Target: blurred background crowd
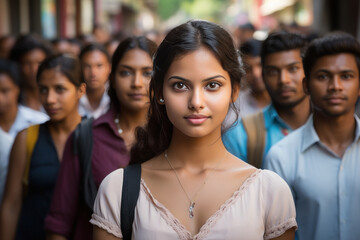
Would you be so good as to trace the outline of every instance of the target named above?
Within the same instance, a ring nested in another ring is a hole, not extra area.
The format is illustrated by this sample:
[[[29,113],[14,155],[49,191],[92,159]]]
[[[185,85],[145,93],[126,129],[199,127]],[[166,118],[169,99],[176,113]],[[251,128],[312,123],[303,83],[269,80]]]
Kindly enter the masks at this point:
[[[65,152],[65,141],[83,117],[98,119],[93,125],[94,139],[101,139],[94,143],[94,153],[106,153],[116,159],[107,166],[99,164],[95,170],[95,180],[97,187],[106,175],[120,165],[125,167],[129,160],[128,151],[135,140],[134,134],[135,128],[146,122],[148,85],[152,72],[152,58],[156,48],[170,29],[191,19],[202,19],[217,23],[224,27],[232,36],[236,47],[242,54],[246,72],[246,77],[239,96],[240,117],[261,110],[273,101],[268,93],[262,80],[260,58],[260,50],[262,42],[273,31],[281,29],[304,35],[308,41],[337,30],[348,33],[360,40],[360,0],[143,0],[0,0],[0,204],[7,180],[7,205],[3,204],[3,209],[9,209],[13,199],[21,199],[22,179],[18,175],[30,170],[30,182],[32,177],[30,167],[24,165],[28,162],[23,159],[22,170],[16,162],[10,161],[14,167],[9,169],[10,175],[6,181],[11,147],[17,134],[31,125],[38,124],[48,121],[49,128],[54,127],[53,122],[60,122],[55,117],[56,109],[43,107],[44,101],[49,106],[56,101],[44,96],[41,102],[38,97],[47,93],[47,81],[54,85],[58,79],[54,77],[45,77],[57,67],[62,66],[62,74],[66,76],[64,82],[76,90],[62,105],[70,106],[63,119],[70,119],[68,124],[61,127],[67,131],[58,135],[51,133],[55,141],[57,149],[53,151],[53,169],[55,173],[44,176],[53,178],[48,187],[49,194],[41,221],[41,228],[50,205],[51,198],[63,153],[69,162],[75,162],[69,150]],[[81,208],[76,205],[80,186],[80,167],[76,165],[77,179],[71,182],[65,173],[63,179],[70,185],[77,183],[67,195],[73,196],[74,210],[69,209],[70,214],[87,209],[78,222],[85,222],[78,229],[89,234],[91,226],[88,222],[91,211],[83,202]],[[132,105],[130,100],[120,94],[134,88],[141,89],[145,92],[132,97],[145,100],[139,105]],[[119,84],[134,75],[142,79],[130,86]],[[48,217],[46,226],[48,232],[54,232],[51,228],[60,229],[54,220]],[[13,159],[17,160],[18,146],[25,147],[25,137],[17,137],[23,142],[12,150]],[[100,162],[111,157],[93,154],[92,162]],[[65,184],[57,186],[56,196],[64,196]],[[224,125],[229,125],[233,122],[235,115],[231,111]],[[73,229],[63,227],[63,232],[55,232],[66,237]],[[45,124],[43,124],[40,131],[41,139],[46,137]],[[67,89],[56,87],[57,96]],[[360,113],[360,97],[357,103],[357,113]],[[42,146],[39,156],[46,154],[41,151],[50,147]],[[53,213],[60,204],[56,202],[53,206]],[[281,138],[289,133],[286,129],[281,134]],[[77,216],[72,216],[72,221],[63,220],[72,224]],[[121,74],[115,75],[119,65]],[[21,203],[17,202],[18,216]],[[13,229],[18,220],[13,219]],[[88,239],[79,233],[80,239]],[[39,65],[45,62],[44,67],[39,69]],[[8,220],[4,213],[2,219]],[[75,59],[70,54],[80,57]],[[54,54],[58,57],[48,58]],[[33,209],[30,203],[27,208]],[[66,54],[59,57],[60,52]],[[30,221],[24,217],[26,223]],[[42,227],[40,233],[44,235]],[[10,191],[17,189],[15,193]]]
[[[129,35],[146,33],[151,38],[159,42],[168,30],[190,19],[205,19],[225,26],[234,36],[237,43],[251,36],[263,40],[269,31],[279,28],[289,28],[293,30],[314,34],[322,34],[334,30],[342,30],[360,38],[360,5],[358,0],[221,0],[30,0],[0,0],[0,36],[10,35],[15,37],[20,34],[36,33],[58,44],[60,48],[66,48],[67,43],[60,39],[66,39],[74,45],[80,40],[85,41],[96,41],[104,43],[114,39],[118,41]]]

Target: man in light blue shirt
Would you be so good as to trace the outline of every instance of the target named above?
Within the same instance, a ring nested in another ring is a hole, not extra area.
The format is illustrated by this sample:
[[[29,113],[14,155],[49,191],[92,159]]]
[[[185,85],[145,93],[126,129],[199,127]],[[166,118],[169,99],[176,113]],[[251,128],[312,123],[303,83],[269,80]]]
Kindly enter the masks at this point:
[[[316,40],[310,44],[303,61],[305,74],[304,85],[305,92],[310,95],[313,108],[313,114],[304,126],[295,131],[290,135],[273,146],[266,157],[265,167],[278,173],[289,185],[292,191],[296,207],[298,227],[297,236],[298,240],[355,240],[360,239],[360,178],[360,121],[355,114],[355,106],[357,99],[360,95],[360,44],[354,37],[341,33],[334,33]]]
[[[241,120],[238,120],[223,136],[223,141],[228,151],[245,161],[257,167],[262,167],[263,158],[272,145],[280,140],[290,132],[304,124],[308,118],[310,113],[310,104],[309,99],[305,94],[303,90],[302,83],[304,76],[302,61],[302,52],[307,43],[304,37],[298,34],[284,31],[271,33],[263,43],[261,52],[262,75],[266,87],[270,95],[272,102],[270,105],[257,115],[262,119],[260,123],[255,125],[253,129],[257,131],[256,134],[249,134],[250,130],[244,123],[247,119],[254,123],[253,116],[245,117]],[[253,135],[258,135],[262,133],[263,139],[258,139],[251,141]],[[260,147],[259,142],[264,142],[264,146]],[[257,156],[253,156],[252,152],[258,152]]]

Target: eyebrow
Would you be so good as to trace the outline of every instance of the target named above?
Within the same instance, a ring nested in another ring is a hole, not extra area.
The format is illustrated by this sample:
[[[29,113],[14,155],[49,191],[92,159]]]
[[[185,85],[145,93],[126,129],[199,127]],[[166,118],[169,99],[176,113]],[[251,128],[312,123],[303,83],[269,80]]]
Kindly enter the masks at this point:
[[[191,82],[190,80],[179,76],[174,75],[176,76],[172,76],[168,78],[168,81],[172,79],[177,79],[187,82]],[[226,78],[224,76],[220,75],[215,75],[217,76],[213,76],[202,80],[203,81],[207,81],[212,80],[218,78],[222,78],[226,80]]]
[[[118,65],[118,66],[130,69],[135,69],[132,67],[127,65],[121,64]],[[141,69],[152,69],[152,67],[150,66],[143,66],[145,67],[141,67]]]
[[[286,65],[283,67],[288,67],[294,65],[301,64],[301,62],[297,61],[295,62],[293,62]],[[280,68],[278,66],[268,65],[263,66],[266,68],[278,68],[276,69]]]
[[[314,73],[323,72],[324,72],[328,74],[332,74],[333,72],[326,69],[320,69],[318,70]],[[344,70],[340,70],[339,73],[355,73],[355,72],[354,70],[346,69]]]

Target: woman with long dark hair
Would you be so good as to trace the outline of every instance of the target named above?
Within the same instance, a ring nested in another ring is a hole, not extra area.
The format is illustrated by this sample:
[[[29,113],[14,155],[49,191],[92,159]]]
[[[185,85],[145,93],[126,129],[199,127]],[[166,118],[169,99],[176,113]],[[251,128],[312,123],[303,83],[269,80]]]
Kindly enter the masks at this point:
[[[45,227],[48,232],[48,239],[80,239],[92,239],[92,227],[89,222],[92,211],[92,204],[85,200],[86,196],[83,183],[85,175],[91,174],[96,190],[105,176],[115,169],[126,166],[129,161],[129,151],[135,140],[135,128],[146,124],[146,117],[149,105],[149,95],[148,88],[152,72],[152,57],[157,47],[155,43],[142,36],[125,39],[117,48],[112,59],[112,67],[110,78],[109,94],[111,101],[111,105],[109,111],[92,122],[92,135],[92,148],[84,151],[91,151],[91,172],[84,172],[80,162],[84,152],[74,153],[73,148],[79,145],[79,141],[87,141],[87,139],[80,138],[76,141],[73,133],[66,144],[64,155],[50,211],[45,222]]]
[[[171,30],[160,45],[154,59],[154,74],[150,84],[150,107],[148,124],[137,132],[137,142],[131,150],[131,164],[141,164],[141,175],[139,195],[134,212],[134,219],[132,223],[132,239],[294,239],[295,219],[295,208],[290,190],[286,183],[273,172],[257,169],[230,154],[225,148],[221,138],[221,127],[230,106],[236,98],[243,72],[231,36],[221,26],[205,21],[190,21]],[[119,169],[107,176],[102,183],[94,205],[94,213],[91,221],[94,226],[94,239],[124,239],[122,229],[122,191],[128,186],[123,186],[124,169]]]
[[[0,222],[0,239],[6,240],[21,239],[45,239],[44,220],[49,209],[66,141],[68,137],[82,119],[78,111],[79,100],[85,92],[85,85],[81,80],[80,63],[77,58],[63,55],[46,58],[40,65],[37,74],[37,83],[41,103],[50,119],[43,124],[32,126],[18,133],[15,139],[10,155],[9,168],[3,200],[1,207]]]

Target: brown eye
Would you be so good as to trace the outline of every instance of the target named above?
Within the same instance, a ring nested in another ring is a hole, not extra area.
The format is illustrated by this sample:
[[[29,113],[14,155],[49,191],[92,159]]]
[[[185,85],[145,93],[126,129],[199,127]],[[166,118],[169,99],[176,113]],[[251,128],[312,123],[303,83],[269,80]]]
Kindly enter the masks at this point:
[[[120,71],[119,73],[121,77],[126,77],[131,75],[132,74],[128,71],[122,70],[124,71]]]
[[[187,90],[188,88],[187,87],[184,83],[180,82],[177,82],[173,84],[173,88],[176,90]]]
[[[219,89],[221,86],[222,85],[216,82],[211,82],[207,84],[206,88],[212,91]]]

